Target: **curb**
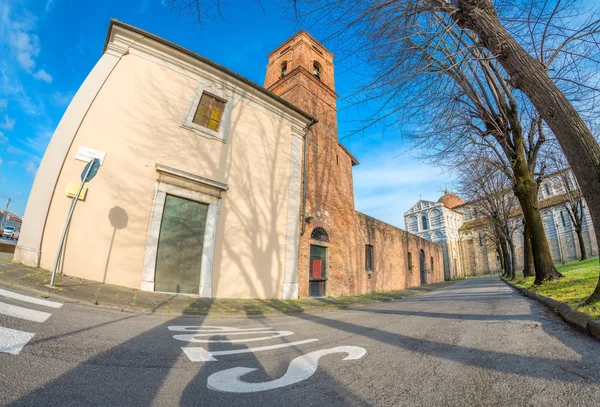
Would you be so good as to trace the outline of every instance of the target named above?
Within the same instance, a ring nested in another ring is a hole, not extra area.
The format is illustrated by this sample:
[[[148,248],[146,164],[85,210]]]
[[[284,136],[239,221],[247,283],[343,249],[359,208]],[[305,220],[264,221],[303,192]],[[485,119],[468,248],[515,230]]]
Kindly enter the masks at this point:
[[[16,282],[8,284],[0,279],[0,288],[12,289],[16,289],[31,295],[42,295],[46,298],[51,297],[66,304],[71,304],[86,307],[131,314],[148,315],[164,317],[191,317],[200,316],[208,318],[257,318],[287,316],[304,314],[307,315],[350,310],[348,311],[369,307],[374,307],[381,306],[408,298],[415,297],[445,289],[449,286],[451,286],[456,282],[451,282],[445,285],[429,291],[420,292],[405,296],[399,297],[395,300],[385,300],[366,304],[362,303],[356,303],[348,305],[333,305],[325,307],[318,307],[306,309],[274,310],[264,312],[258,311],[237,311],[233,312],[214,310],[205,311],[203,310],[182,310],[166,311],[162,309],[157,311],[147,308],[139,308],[126,305],[107,304],[101,299],[98,301],[76,299],[64,294],[60,291],[54,291],[49,288],[43,288],[39,286],[33,286]]]
[[[506,284],[515,289],[525,296],[540,302],[558,314],[565,322],[582,332],[586,333],[600,340],[600,319],[593,319],[588,315],[582,312],[572,310],[568,304],[561,302],[552,299],[530,291],[524,288],[515,285],[502,278],[500,279],[506,283]]]

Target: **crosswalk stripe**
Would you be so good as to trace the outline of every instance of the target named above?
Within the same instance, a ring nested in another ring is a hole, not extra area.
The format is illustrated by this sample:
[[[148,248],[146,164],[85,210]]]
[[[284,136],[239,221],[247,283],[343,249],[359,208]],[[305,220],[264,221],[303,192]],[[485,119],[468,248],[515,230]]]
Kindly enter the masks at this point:
[[[9,353],[14,355],[18,355],[22,349],[31,339],[35,335],[32,333],[21,331],[0,327],[0,353]]]
[[[36,322],[43,322],[47,320],[52,314],[44,312],[29,309],[0,302],[0,314]]]
[[[16,293],[2,289],[0,289],[0,296],[17,300],[31,303],[48,307],[59,308],[64,305],[61,303],[50,301],[28,296]]]

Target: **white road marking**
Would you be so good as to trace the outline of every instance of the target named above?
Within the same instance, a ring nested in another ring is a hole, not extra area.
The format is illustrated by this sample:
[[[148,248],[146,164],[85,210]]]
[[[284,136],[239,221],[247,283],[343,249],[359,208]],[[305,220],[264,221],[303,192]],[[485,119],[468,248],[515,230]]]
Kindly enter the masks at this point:
[[[9,353],[14,355],[18,355],[22,349],[34,335],[34,333],[32,333],[21,331],[0,327],[0,352],[5,353]]]
[[[346,353],[349,355],[342,360],[356,360],[361,358],[367,353],[364,348],[353,346],[340,346],[334,348],[315,351],[293,359],[290,363],[286,373],[283,377],[272,381],[259,383],[250,383],[242,381],[240,377],[258,369],[250,368],[238,367],[224,370],[210,375],[207,380],[207,386],[209,389],[223,392],[242,393],[249,393],[270,390],[294,384],[307,379],[313,375],[317,370],[319,358],[326,355],[338,353]]]
[[[249,342],[258,341],[293,335],[294,333],[290,331],[257,331],[227,332],[217,331],[219,332],[203,333],[199,333],[180,335],[174,335],[173,338],[182,341],[197,343],[230,343]],[[264,334],[266,333],[275,335],[256,338],[252,338],[229,340],[231,339],[223,340],[198,339],[198,337],[211,336],[249,335],[254,334]]]
[[[35,304],[53,308],[60,308],[64,304],[51,301],[41,299],[20,294],[9,291],[0,288],[0,296],[1,296]]]
[[[233,331],[237,332],[248,331],[257,331],[272,330],[272,327],[250,328],[240,329],[240,328],[217,326],[170,326],[167,328],[171,331],[182,332],[200,332],[198,333],[206,332],[210,332],[217,333],[225,331]]]
[[[314,338],[300,341],[292,342],[276,345],[265,346],[261,347],[249,348],[225,351],[208,351],[201,347],[182,347],[182,349],[192,362],[218,361],[214,356],[219,356],[236,354],[247,353],[251,353],[294,346],[318,341],[318,339]]]
[[[29,309],[0,302],[0,314],[36,322],[43,322],[47,320],[52,314],[40,311],[38,311]]]

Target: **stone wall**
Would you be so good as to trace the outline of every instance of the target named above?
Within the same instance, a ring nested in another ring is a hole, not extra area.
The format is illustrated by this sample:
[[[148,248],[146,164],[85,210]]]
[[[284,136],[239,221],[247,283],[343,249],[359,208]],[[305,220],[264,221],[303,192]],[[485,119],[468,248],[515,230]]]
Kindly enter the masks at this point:
[[[357,221],[357,232],[359,272],[354,282],[357,293],[397,290],[421,285],[420,262],[420,254],[423,250],[425,262],[425,283],[436,283],[444,280],[443,252],[442,247],[427,240],[356,211]],[[374,249],[374,266],[372,272],[365,270],[365,245],[372,245]],[[412,261],[412,266],[409,270],[408,253],[411,253]],[[431,265],[433,259],[433,268]]]

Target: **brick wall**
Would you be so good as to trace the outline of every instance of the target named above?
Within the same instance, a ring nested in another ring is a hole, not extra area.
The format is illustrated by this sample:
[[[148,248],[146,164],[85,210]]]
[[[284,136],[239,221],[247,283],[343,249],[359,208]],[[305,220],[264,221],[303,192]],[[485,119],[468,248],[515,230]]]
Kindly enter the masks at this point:
[[[308,297],[309,290],[310,246],[315,245],[327,247],[327,272],[326,294],[332,296],[356,294],[412,287],[420,285],[419,252],[423,249],[428,270],[432,256],[434,261],[433,273],[427,273],[427,282],[443,281],[442,247],[355,211],[352,170],[353,158],[338,142],[337,114],[336,105],[337,94],[333,91],[333,56],[305,32],[301,32],[271,53],[264,85],[271,91],[294,104],[319,120],[309,130],[305,138],[306,158],[304,164],[306,180],[306,214],[300,219],[305,228],[299,242],[298,277],[299,297]],[[375,252],[375,268],[369,277],[365,269],[365,244],[373,244]],[[324,228],[329,236],[328,243],[310,238],[312,231],[318,227]],[[312,60],[317,60],[323,68],[320,81],[312,74]],[[409,272],[406,258],[407,251],[412,251],[415,268]],[[283,61],[287,62],[287,74],[282,78],[280,68]]]

